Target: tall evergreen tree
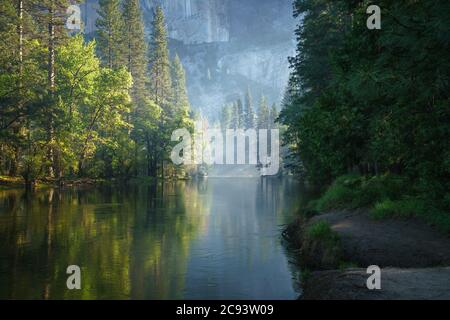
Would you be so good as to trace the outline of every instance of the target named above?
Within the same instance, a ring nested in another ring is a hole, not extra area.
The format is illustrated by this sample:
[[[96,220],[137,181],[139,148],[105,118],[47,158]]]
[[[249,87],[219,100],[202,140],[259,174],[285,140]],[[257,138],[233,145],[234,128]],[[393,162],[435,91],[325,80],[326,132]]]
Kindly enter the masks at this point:
[[[267,97],[263,96],[262,95],[258,112],[258,129],[269,129],[270,113],[266,98]]]
[[[62,45],[68,41],[68,34],[65,28],[66,22],[66,11],[70,3],[68,0],[44,0],[34,3],[33,12],[39,23],[39,29],[46,32],[40,34],[44,35],[41,41],[44,43],[47,49],[47,86],[46,105],[45,112],[47,116],[43,124],[47,131],[47,158],[49,164],[47,169],[50,177],[61,177],[61,169],[58,165],[61,163],[59,158],[60,152],[56,139],[58,127],[64,122],[64,118],[60,117],[61,113],[58,107],[58,102],[55,95],[56,89],[56,65],[55,61],[58,46]]]
[[[224,131],[230,128],[231,123],[232,119],[232,110],[229,105],[224,105],[221,111],[220,118],[220,122],[222,130]]]
[[[255,113],[253,107],[253,102],[250,90],[250,88],[248,88],[246,93],[245,100],[245,107],[244,111],[245,117],[245,128],[247,129],[254,128],[255,126]]]
[[[98,14],[99,16],[96,22],[97,32],[97,38],[99,53],[103,64],[111,69],[115,69],[119,68],[127,63],[125,60],[124,43],[124,35],[125,27],[120,6],[120,0],[100,0],[99,5]]]
[[[126,65],[133,78],[132,96],[135,103],[142,104],[147,95],[146,90],[146,73],[148,61],[146,40],[143,19],[139,0],[125,0],[123,6],[124,35],[125,45],[125,53]]]
[[[169,49],[168,51],[167,33],[164,15],[162,8],[158,6],[153,17],[149,56],[150,74],[149,84],[151,97],[154,102],[162,107],[167,114],[171,114],[170,105],[172,89],[171,80],[170,68]]]
[[[275,103],[273,103],[271,108],[270,111],[270,118],[269,123],[270,129],[275,129],[277,126],[277,122],[279,114],[278,111],[277,107]]]
[[[186,80],[185,71],[180,59],[176,54],[171,66],[172,92],[173,106],[177,114],[182,117],[188,117],[188,113],[190,108],[189,103],[186,86]]]
[[[238,127],[240,129],[244,129],[245,127],[245,120],[244,107],[241,99],[238,99],[236,103],[237,107],[237,111]]]
[[[239,110],[237,102],[234,102],[231,107],[231,129],[239,129]]]

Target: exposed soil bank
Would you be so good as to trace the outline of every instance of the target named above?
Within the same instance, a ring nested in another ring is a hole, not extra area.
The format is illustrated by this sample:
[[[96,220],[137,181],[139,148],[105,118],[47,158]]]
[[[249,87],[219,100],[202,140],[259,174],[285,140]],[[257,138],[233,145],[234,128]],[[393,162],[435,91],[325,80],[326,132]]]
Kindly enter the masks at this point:
[[[445,266],[450,266],[450,238],[443,235],[431,227],[416,219],[400,220],[402,219],[373,220],[364,210],[349,212],[342,211],[329,213],[314,217],[311,221],[324,220],[328,222],[333,230],[339,234],[345,260],[356,263],[358,266],[365,267],[372,265],[383,267],[419,268]]]
[[[428,300],[450,299],[450,268],[405,269],[393,268],[382,268],[381,285],[381,290],[367,290],[366,283],[368,276],[365,269],[351,269],[344,271],[325,271],[313,273],[307,282],[307,286],[304,290],[304,294],[303,299],[310,300],[391,300],[395,299],[400,300],[417,300],[430,299]]]
[[[450,299],[450,268],[442,268],[450,265],[450,239],[422,222],[415,219],[405,220],[386,220],[378,221],[371,219],[363,209],[358,211],[337,211],[316,216],[305,223],[308,225],[321,220],[328,222],[331,229],[339,235],[343,259],[361,268],[357,269],[322,271],[313,272],[303,285],[304,292],[303,299]],[[369,276],[366,272],[366,268],[371,265],[377,265],[382,268],[382,291],[369,291],[366,286],[366,281]],[[306,228],[297,222],[289,228]]]

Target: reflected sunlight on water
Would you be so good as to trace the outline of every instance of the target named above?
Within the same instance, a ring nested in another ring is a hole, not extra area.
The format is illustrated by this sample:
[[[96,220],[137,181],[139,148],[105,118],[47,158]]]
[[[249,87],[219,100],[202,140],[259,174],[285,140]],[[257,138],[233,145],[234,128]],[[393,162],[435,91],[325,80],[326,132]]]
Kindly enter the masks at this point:
[[[280,242],[280,228],[290,222],[298,200],[298,187],[291,179],[210,179],[197,181],[160,183],[146,186],[100,187],[86,189],[44,190],[29,194],[19,190],[0,190],[0,298],[5,299],[245,299],[295,299],[297,295],[286,256]],[[82,291],[69,291],[66,287],[66,268],[72,264],[80,266],[82,271]]]

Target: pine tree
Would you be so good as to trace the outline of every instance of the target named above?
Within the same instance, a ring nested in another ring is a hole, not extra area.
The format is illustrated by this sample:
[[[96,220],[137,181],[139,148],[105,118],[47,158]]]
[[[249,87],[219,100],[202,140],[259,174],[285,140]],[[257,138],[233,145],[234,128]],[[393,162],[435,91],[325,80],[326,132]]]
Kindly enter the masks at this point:
[[[262,96],[261,99],[258,114],[258,129],[269,129],[270,113],[266,98],[265,96]]]
[[[186,86],[186,80],[185,71],[183,66],[180,60],[178,55],[175,55],[171,67],[171,71],[173,102],[173,106],[177,114],[181,117],[188,117],[188,113],[190,108],[189,103]]]
[[[59,178],[61,174],[60,162],[57,156],[60,154],[58,145],[56,139],[58,126],[65,121],[61,116],[62,112],[60,112],[55,94],[56,90],[56,76],[55,61],[57,48],[67,42],[68,38],[68,34],[65,25],[67,17],[65,13],[70,3],[68,0],[45,0],[34,3],[33,12],[38,21],[40,30],[45,31],[42,42],[47,47],[47,82],[46,111],[46,119],[43,123],[47,131],[47,158],[49,165],[47,169],[49,176]]]
[[[232,111],[230,107],[226,105],[224,105],[221,111],[220,120],[222,130],[224,131],[230,128],[230,126],[232,118]]]
[[[241,99],[238,99],[236,103],[237,107],[237,115],[238,129],[243,129],[245,126],[245,117],[243,104]]]
[[[124,32],[125,28],[120,6],[120,0],[100,0],[98,12],[99,17],[96,22],[97,30],[97,38],[99,53],[102,60],[103,64],[111,69],[118,69],[126,63],[125,59],[124,44]]]
[[[245,107],[244,111],[245,117],[245,125],[246,129],[250,129],[255,127],[255,115],[253,107],[253,102],[250,90],[248,87],[245,98]]]
[[[276,104],[274,103],[271,108],[270,113],[270,119],[269,121],[270,129],[275,129],[277,126],[277,122],[279,114],[277,108]]]
[[[231,107],[231,129],[235,129],[235,130],[239,129],[239,112],[237,102],[234,102]]]
[[[169,105],[171,100],[171,93],[172,89],[170,71],[170,66],[169,53],[167,39],[167,31],[166,31],[164,15],[162,8],[158,6],[154,15],[152,26],[152,30],[150,44],[150,54],[149,58],[150,72],[150,92],[152,100],[163,108],[166,113],[170,115],[172,113],[169,109]]]
[[[125,51],[126,65],[133,78],[132,96],[135,103],[142,104],[147,94],[146,91],[146,85],[147,55],[147,46],[145,38],[145,32],[141,9],[139,0],[125,0],[123,7],[123,19],[125,27],[124,37],[125,41]]]

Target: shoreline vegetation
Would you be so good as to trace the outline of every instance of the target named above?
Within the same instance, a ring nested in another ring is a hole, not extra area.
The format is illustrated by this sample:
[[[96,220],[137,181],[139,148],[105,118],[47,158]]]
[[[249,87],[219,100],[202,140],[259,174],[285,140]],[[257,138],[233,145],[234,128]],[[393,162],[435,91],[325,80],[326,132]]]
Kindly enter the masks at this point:
[[[215,123],[209,123],[199,106],[191,106],[188,93],[188,81],[185,68],[176,48],[171,47],[168,28],[162,6],[156,6],[147,32],[139,0],[117,0],[99,1],[95,38],[79,32],[69,32],[64,28],[66,8],[71,4],[69,0],[56,0],[41,5],[31,2],[5,0],[0,11],[0,34],[4,40],[0,47],[3,56],[0,60],[0,175],[9,177],[3,179],[2,184],[22,185],[21,180],[14,177],[21,176],[29,188],[41,185],[77,184],[87,182],[110,180],[127,181],[144,177],[148,180],[181,176],[196,169],[190,166],[182,168],[171,161],[172,152],[178,142],[173,140],[172,134],[179,129],[185,129],[194,136],[196,123],[222,129],[274,129],[278,111],[275,103],[271,106],[263,94],[258,106],[253,101],[251,87],[241,88],[246,98],[237,97],[230,105],[225,106]]]
[[[104,185],[112,185],[122,183],[124,182],[131,183],[145,184],[160,180],[167,181],[185,181],[190,178],[184,177],[168,177],[160,178],[146,177],[122,179],[118,178],[107,179],[77,178],[69,179],[71,178],[61,179],[47,178],[35,180],[32,185],[27,184],[24,178],[22,177],[0,176],[0,189],[33,189],[50,188],[85,187]]]
[[[70,33],[64,27],[67,18],[64,14],[71,1],[59,0],[39,5],[29,2],[7,0],[2,3],[0,33],[4,41],[0,48],[3,55],[0,63],[0,176],[10,176],[2,179],[2,184],[21,185],[23,180],[14,177],[21,176],[28,188],[45,185],[76,184],[88,184],[105,179],[127,180],[136,177],[156,178],[162,176],[182,175],[180,168],[173,166],[169,160],[171,148],[171,134],[177,128],[193,129],[193,122],[199,115],[192,110],[188,99],[185,70],[176,52],[170,52],[163,8],[156,7],[148,35],[145,31],[139,0],[115,0],[99,2],[95,39],[87,39],[83,33]]]
[[[301,299],[450,299],[450,287],[441,284],[447,282],[450,274],[450,215],[417,196],[408,195],[406,182],[400,177],[388,175],[370,178],[354,174],[340,177],[318,198],[309,202],[300,210],[299,217],[284,230],[283,235],[291,252],[295,255],[296,263],[302,271],[300,280],[303,291]],[[366,268],[372,265],[378,265],[382,270],[382,279],[387,280],[381,291],[369,291],[366,286],[366,281],[369,276],[366,272]]]
[[[290,225],[284,233],[297,256],[303,271],[304,299],[355,299],[450,298],[449,270],[433,268],[450,266],[450,138],[449,77],[450,63],[448,34],[449,22],[442,13],[450,10],[450,2],[441,0],[431,2],[377,1],[381,13],[381,30],[371,30],[367,26],[367,2],[294,0],[294,11],[299,23],[295,33],[297,37],[297,53],[290,60],[291,74],[279,120],[286,128],[284,142],[290,149],[287,165],[304,182],[322,192],[317,199],[308,203],[301,211],[299,220]],[[386,277],[384,291],[372,292],[366,288],[366,267],[379,264]],[[349,266],[363,268],[346,270]]]

